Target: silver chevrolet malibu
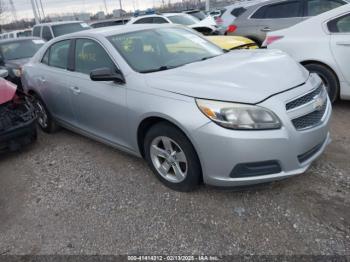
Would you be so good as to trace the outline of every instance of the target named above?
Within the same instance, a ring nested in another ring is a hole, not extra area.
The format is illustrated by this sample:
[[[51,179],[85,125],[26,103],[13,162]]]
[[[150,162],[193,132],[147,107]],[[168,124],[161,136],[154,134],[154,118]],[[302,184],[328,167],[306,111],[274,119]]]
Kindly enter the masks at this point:
[[[285,178],[305,172],[312,162],[321,155],[330,140],[329,129],[331,106],[324,85],[319,77],[308,72],[283,52],[274,50],[244,50],[227,53],[190,29],[172,25],[133,25],[89,30],[57,38],[47,43],[23,69],[22,81],[25,91],[35,97],[40,127],[49,133],[61,126],[146,159],[156,176],[167,186],[175,190],[188,191],[195,189],[202,181],[207,184],[223,187],[239,186],[266,182]]]

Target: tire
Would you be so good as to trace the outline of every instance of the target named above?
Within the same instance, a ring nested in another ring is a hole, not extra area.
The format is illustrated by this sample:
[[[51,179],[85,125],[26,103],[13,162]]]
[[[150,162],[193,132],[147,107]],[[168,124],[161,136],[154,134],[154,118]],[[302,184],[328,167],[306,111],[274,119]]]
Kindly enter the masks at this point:
[[[46,133],[53,133],[57,131],[58,130],[58,126],[54,120],[51,114],[48,110],[45,104],[41,98],[37,95],[32,96],[34,99],[33,104],[35,108],[37,115],[37,123],[42,130]]]
[[[150,128],[145,137],[144,142],[144,148],[145,158],[157,178],[166,186],[176,191],[185,192],[189,192],[195,190],[198,186],[200,184],[202,175],[200,163],[196,151],[191,143],[182,131],[172,125],[165,122],[161,122]],[[167,148],[169,149],[169,141],[171,150],[167,151],[173,151],[173,154],[168,154],[166,159],[163,153]],[[165,166],[170,170],[166,171],[160,168]],[[158,155],[159,150],[162,150],[162,156]],[[183,176],[178,176],[174,174],[182,173]],[[157,151],[154,150],[156,145]],[[174,158],[170,157],[174,154]],[[167,173],[171,175],[164,175]],[[162,172],[158,170],[163,170]]]
[[[312,63],[314,64],[309,64],[305,65],[306,69],[311,73],[315,73],[319,75],[324,83],[327,89],[331,102],[333,103],[338,99],[339,95],[339,88],[340,90],[339,82],[337,77],[332,70],[327,67],[323,65]]]

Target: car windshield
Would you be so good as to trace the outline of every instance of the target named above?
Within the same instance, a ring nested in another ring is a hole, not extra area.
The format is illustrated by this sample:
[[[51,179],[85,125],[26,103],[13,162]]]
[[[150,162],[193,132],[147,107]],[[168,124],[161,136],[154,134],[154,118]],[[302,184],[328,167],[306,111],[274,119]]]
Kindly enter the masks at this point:
[[[147,73],[175,68],[187,64],[204,60],[218,56],[224,53],[224,51],[215,45],[205,39],[185,28],[158,28],[160,29],[155,29],[139,31],[111,36],[108,39],[134,70],[141,73]]]
[[[55,37],[56,37],[67,34],[90,29],[92,28],[87,24],[85,23],[71,23],[69,24],[64,24],[52,26],[52,29]]]
[[[196,18],[192,16],[188,15],[174,15],[172,16],[168,16],[168,19],[172,22],[176,24],[184,25],[186,26],[193,25],[199,22],[199,19]]]
[[[4,60],[12,60],[28,58],[32,57],[43,45],[44,41],[40,39],[36,40],[24,40],[13,42],[11,42],[0,44],[1,53],[2,53]]]

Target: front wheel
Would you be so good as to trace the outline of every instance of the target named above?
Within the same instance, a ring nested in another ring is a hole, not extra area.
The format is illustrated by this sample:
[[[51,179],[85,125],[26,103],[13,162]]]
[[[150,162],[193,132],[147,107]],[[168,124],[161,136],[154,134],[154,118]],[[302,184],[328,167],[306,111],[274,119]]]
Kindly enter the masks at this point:
[[[52,116],[48,110],[45,104],[39,96],[35,95],[34,94],[34,98],[33,105],[34,105],[37,116],[37,122],[39,126],[43,131],[47,133],[51,133],[55,132],[58,128],[58,127]]]
[[[174,190],[185,192],[193,191],[199,184],[201,180],[201,168],[197,154],[191,143],[185,135],[178,128],[166,123],[159,123],[151,128],[146,135],[144,142],[144,147],[145,157],[150,167],[160,181],[168,187]]]
[[[340,87],[339,86],[339,82],[337,76],[333,73],[334,72],[325,66],[318,64],[308,64],[304,66],[306,67],[306,69],[311,73],[315,73],[319,75],[323,82],[327,90],[330,99],[333,104],[336,101],[339,96],[339,91]]]

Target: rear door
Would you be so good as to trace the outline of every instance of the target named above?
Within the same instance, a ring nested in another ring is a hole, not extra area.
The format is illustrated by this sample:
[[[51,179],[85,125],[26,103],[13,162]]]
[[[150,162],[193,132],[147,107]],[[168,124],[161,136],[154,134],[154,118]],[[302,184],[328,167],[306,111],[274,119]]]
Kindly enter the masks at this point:
[[[39,71],[36,80],[41,96],[49,110],[54,116],[57,119],[70,124],[74,123],[75,117],[70,103],[69,92],[69,83],[68,79],[69,75],[68,66],[68,59],[71,46],[71,40],[65,40],[53,44],[46,52],[41,62],[38,66]]]
[[[99,137],[114,144],[125,146],[127,134],[126,117],[127,112],[126,107],[126,86],[112,81],[98,82],[92,81],[90,78],[91,71],[101,68],[108,68],[115,70],[117,67],[110,55],[100,43],[91,39],[82,38],[75,40],[75,67],[74,72],[71,72],[70,80],[71,84],[70,89],[70,95],[77,119],[77,126],[81,129],[97,137]]]
[[[248,23],[250,23],[254,29],[255,33],[260,41],[262,41],[265,39],[267,32],[274,31],[286,28],[296,24],[302,21],[303,9],[302,2],[298,0],[294,0],[292,1],[286,1],[272,4],[261,7],[254,13],[251,16]]]
[[[350,13],[342,16],[334,19],[328,22],[328,28],[331,33],[331,46],[332,52],[337,63],[346,81],[350,84]]]

